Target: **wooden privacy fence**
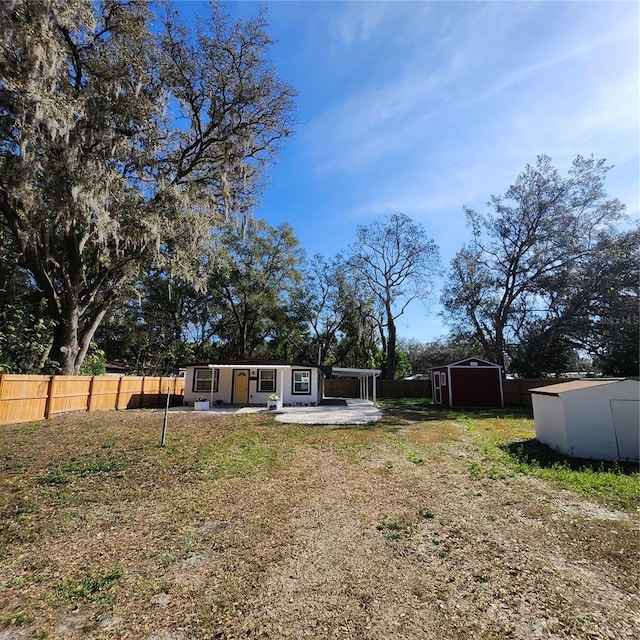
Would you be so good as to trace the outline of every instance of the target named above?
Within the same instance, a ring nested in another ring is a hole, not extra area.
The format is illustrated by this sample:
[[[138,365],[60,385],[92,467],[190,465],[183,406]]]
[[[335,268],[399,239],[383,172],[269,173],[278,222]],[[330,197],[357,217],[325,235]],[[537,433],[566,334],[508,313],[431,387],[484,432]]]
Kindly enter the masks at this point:
[[[377,397],[431,397],[431,380],[399,380],[377,379]],[[324,383],[324,393],[325,397],[349,397],[357,398],[360,394],[360,381],[356,379],[342,378],[337,379],[326,379]],[[369,380],[369,397],[372,397],[372,384]]]
[[[511,406],[532,407],[532,398],[529,389],[577,380],[575,378],[528,378],[526,379],[503,379],[503,389],[505,406]]]
[[[164,406],[165,402],[169,391],[171,404],[181,403],[184,395],[184,378],[154,377],[75,376],[0,374],[0,424],[7,424],[39,420],[60,413],[72,411],[93,411]]]
[[[503,379],[504,406],[511,406],[532,407],[532,402],[529,389],[565,382],[576,378],[532,378],[515,380]],[[377,379],[377,397],[432,397],[431,380],[395,380]],[[324,395],[330,397],[359,397],[360,391],[360,384],[358,380],[341,378],[339,379],[326,379],[324,385]],[[371,383],[369,389],[369,396],[372,397]]]

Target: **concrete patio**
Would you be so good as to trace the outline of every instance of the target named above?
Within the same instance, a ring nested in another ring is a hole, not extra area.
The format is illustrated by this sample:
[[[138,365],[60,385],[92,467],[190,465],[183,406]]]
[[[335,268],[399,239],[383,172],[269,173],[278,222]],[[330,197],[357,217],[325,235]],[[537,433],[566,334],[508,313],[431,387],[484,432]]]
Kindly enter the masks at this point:
[[[205,414],[236,413],[273,413],[277,422],[296,424],[335,425],[364,424],[378,421],[383,417],[380,409],[369,400],[353,398],[326,398],[319,406],[289,406],[277,411],[270,411],[265,407],[253,406],[237,407],[227,406],[219,407],[215,406],[206,411],[198,412]],[[193,411],[193,407],[174,407],[170,411]]]

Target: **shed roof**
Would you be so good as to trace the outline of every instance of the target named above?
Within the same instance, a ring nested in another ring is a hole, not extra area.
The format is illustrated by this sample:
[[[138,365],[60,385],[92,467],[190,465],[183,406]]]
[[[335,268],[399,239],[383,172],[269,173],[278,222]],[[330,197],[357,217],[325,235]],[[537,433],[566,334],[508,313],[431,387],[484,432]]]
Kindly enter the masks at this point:
[[[602,379],[596,380],[592,379],[590,380],[577,380],[540,387],[530,389],[529,392],[541,395],[558,396],[563,393],[588,388],[606,385],[616,383],[621,381],[621,379]]]

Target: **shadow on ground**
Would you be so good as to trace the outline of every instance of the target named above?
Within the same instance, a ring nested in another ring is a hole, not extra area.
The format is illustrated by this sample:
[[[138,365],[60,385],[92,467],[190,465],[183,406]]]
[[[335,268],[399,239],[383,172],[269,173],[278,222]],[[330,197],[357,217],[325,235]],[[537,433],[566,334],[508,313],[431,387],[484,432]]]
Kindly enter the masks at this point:
[[[623,462],[569,457],[559,453],[535,439],[527,440],[501,445],[501,449],[518,462],[537,466],[544,468],[560,467],[575,471],[612,472],[627,475],[631,475],[639,472],[638,464]]]
[[[450,420],[456,420],[463,416],[473,419],[518,417],[532,417],[532,410],[518,407],[496,408],[476,408],[456,409],[432,404],[418,398],[414,404],[406,399],[385,399],[379,403],[383,411],[383,421],[396,420],[407,422],[420,422]]]

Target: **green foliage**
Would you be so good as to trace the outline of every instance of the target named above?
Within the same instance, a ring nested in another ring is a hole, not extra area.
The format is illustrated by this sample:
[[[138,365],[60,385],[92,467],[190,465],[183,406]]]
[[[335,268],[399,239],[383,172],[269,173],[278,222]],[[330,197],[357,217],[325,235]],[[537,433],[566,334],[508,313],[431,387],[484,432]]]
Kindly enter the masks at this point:
[[[79,457],[74,457],[65,462],[56,465],[45,474],[38,479],[39,484],[46,485],[66,485],[78,479],[101,473],[118,473],[124,470],[128,466],[129,462],[113,455],[103,456],[105,455],[97,456],[84,455]]]
[[[534,321],[524,330],[521,343],[514,348],[509,367],[510,371],[517,373],[523,377],[528,378],[542,377],[551,373],[559,374],[565,372],[578,370],[578,359],[574,344],[568,335],[559,331],[555,330],[554,326],[540,321]]]
[[[640,226],[628,232],[605,238],[599,242],[595,252],[594,260],[585,276],[592,294],[589,310],[589,316],[592,322],[585,346],[593,358],[595,366],[605,375],[618,376],[637,376],[640,369],[640,301],[638,284],[640,280]]]
[[[469,464],[468,471],[471,478],[505,481],[519,474],[529,475],[543,479],[588,498],[609,504],[616,508],[632,511],[640,505],[640,472],[636,464],[590,460],[568,457],[558,453],[534,439],[522,439],[527,430],[523,430],[517,417],[487,418],[470,414],[461,414],[458,419],[474,437],[480,456]]]
[[[299,320],[294,314],[295,300],[303,296],[301,289],[304,254],[290,226],[285,223],[276,228],[256,219],[246,233],[232,225],[225,227],[218,238],[218,255],[208,272],[207,290],[218,303],[218,313],[222,319],[216,336],[221,343],[221,356],[226,358],[275,357],[271,350],[287,351],[285,343],[288,339],[295,352],[295,339],[301,337],[296,330]],[[306,349],[306,339],[298,348]]]
[[[216,442],[214,447],[200,453],[199,466],[206,471],[211,478],[250,477],[280,465],[290,455],[290,451],[285,450],[262,443],[258,437],[249,436],[238,438],[231,438],[225,442]]]
[[[413,464],[420,465],[424,463],[424,455],[417,450],[416,447],[409,442],[404,437],[391,432],[387,437],[387,440],[390,445],[402,452],[406,460],[413,463]]]
[[[305,295],[300,300],[299,316],[311,327],[309,362],[361,368],[379,368],[379,346],[378,329],[375,319],[373,296],[356,282],[345,267],[346,257],[339,253],[330,259],[317,255],[313,257],[306,274],[304,286]]]
[[[31,624],[34,620],[33,612],[26,609],[23,609],[6,616],[0,613],[0,624],[4,627],[8,626],[11,627],[16,627],[25,626]]]
[[[50,337],[54,327],[53,322],[41,316],[39,312],[34,312],[22,305],[18,304],[16,299],[16,304],[6,302],[3,306],[0,324],[0,373],[40,373],[44,371],[55,371],[55,365],[47,360],[51,345]]]
[[[90,349],[79,370],[79,375],[93,376],[94,375],[106,375],[106,365],[105,352],[97,347],[92,341]]]
[[[20,256],[15,243],[5,228],[0,223],[0,373],[26,373],[55,372],[57,363],[49,361],[49,354],[51,347],[51,336],[56,324],[49,318],[46,302],[42,295],[34,288],[28,275],[19,265]]]
[[[386,518],[376,525],[376,529],[379,531],[385,532],[386,537],[391,540],[398,540],[404,538],[410,538],[415,530],[415,526],[412,521],[405,517],[394,517],[392,518]]]
[[[475,340],[459,335],[439,339],[428,343],[421,343],[415,340],[404,340],[400,341],[401,348],[407,355],[413,373],[430,374],[432,367],[461,360],[475,355],[479,356],[483,351],[482,346]]]
[[[597,461],[563,456],[535,440],[499,445],[508,456],[509,462],[518,472],[532,475],[557,484],[590,499],[603,500],[617,508],[630,510],[640,505],[640,471],[636,464],[613,461]]]
[[[197,290],[194,285],[169,276],[161,271],[153,270],[137,281],[130,299],[110,312],[96,332],[96,341],[104,351],[106,360],[127,366],[131,372],[137,375],[175,375],[186,362],[204,361],[214,355],[209,344],[215,334],[219,312],[209,302],[206,292]]]
[[[401,349],[396,349],[396,367],[394,379],[400,379],[409,376],[412,372],[412,368],[408,353]]]

